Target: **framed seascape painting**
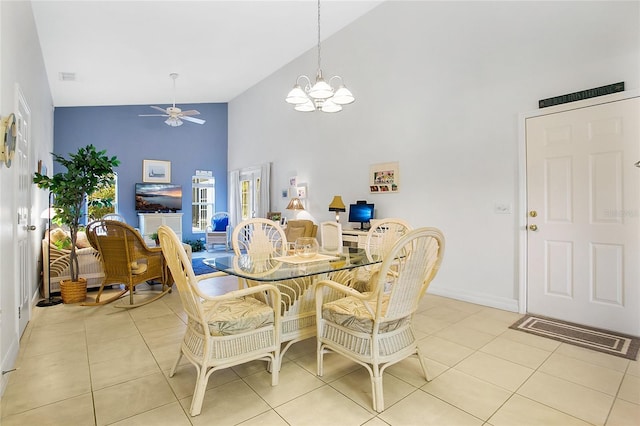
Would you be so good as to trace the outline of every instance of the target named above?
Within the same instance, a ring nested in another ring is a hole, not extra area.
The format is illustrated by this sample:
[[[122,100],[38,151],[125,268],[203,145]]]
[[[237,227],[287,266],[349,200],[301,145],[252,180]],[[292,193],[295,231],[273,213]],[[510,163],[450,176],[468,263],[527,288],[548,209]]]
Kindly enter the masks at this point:
[[[171,183],[171,161],[151,160],[143,160],[143,177],[142,175],[143,182],[160,183]]]
[[[399,162],[390,162],[388,163],[383,163],[375,164],[370,167],[370,193],[390,193],[399,191]]]

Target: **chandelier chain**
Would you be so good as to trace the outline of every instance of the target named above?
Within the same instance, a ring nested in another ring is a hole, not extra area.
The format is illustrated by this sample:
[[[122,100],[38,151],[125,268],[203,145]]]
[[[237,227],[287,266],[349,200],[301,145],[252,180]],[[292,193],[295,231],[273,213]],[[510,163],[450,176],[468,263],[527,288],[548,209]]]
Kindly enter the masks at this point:
[[[321,68],[321,29],[320,8],[320,0],[318,0],[317,14],[318,26],[318,42],[317,46],[318,54],[318,69],[320,72]]]

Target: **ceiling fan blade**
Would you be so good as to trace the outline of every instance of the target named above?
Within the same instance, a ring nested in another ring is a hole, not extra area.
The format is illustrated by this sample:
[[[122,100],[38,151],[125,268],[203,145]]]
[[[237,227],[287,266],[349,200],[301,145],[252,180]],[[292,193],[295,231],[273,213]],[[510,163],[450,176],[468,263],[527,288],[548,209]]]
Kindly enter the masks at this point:
[[[142,117],[169,117],[168,115],[164,114],[140,114],[137,116]]]
[[[207,121],[204,120],[191,117],[187,116],[181,116],[180,118],[183,120],[191,122],[198,124],[203,124]]]
[[[189,116],[198,115],[200,114],[199,111],[195,110],[186,110],[188,111],[183,111],[180,113],[184,116]]]
[[[159,106],[149,106],[153,109],[155,109],[164,113],[167,114],[167,113],[166,109],[158,107]]]

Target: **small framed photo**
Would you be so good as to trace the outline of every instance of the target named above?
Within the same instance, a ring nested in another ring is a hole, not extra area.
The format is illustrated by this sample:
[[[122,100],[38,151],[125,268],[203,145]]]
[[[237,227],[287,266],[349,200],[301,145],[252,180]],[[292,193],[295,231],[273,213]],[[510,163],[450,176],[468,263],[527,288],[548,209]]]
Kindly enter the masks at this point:
[[[307,197],[307,185],[303,183],[297,185],[297,197],[301,199],[306,199]]]
[[[399,166],[398,162],[385,163],[375,164],[370,167],[370,180],[369,178],[370,193],[393,193],[399,191]]]
[[[143,169],[142,178],[143,182],[160,183],[171,183],[171,161],[151,160],[143,160]]]
[[[282,218],[281,212],[268,212],[267,215],[267,219],[272,220],[279,223],[281,220],[281,216]]]

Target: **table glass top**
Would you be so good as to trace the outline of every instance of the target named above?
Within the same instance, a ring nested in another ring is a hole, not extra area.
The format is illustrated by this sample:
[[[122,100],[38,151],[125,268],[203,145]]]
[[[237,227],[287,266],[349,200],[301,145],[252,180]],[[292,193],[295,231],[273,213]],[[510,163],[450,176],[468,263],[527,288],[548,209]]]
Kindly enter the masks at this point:
[[[252,256],[244,254],[238,256],[234,255],[203,259],[203,262],[215,269],[233,275],[257,281],[278,281],[322,274],[336,271],[356,268],[378,263],[382,260],[369,261],[363,249],[345,248],[342,253],[329,253],[321,252],[311,258],[302,258],[297,256],[269,257]]]

